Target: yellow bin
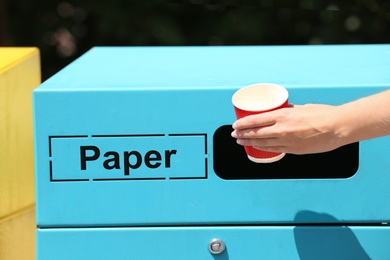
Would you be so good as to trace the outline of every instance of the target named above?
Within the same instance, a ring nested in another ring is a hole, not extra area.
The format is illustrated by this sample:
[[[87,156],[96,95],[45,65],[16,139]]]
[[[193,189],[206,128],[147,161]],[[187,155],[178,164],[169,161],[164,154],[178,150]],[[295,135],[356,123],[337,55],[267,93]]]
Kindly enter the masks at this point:
[[[0,54],[0,259],[35,259],[35,205],[34,182],[33,147],[32,104],[31,91],[40,84],[41,79],[39,49],[35,48],[7,48],[0,47]]]

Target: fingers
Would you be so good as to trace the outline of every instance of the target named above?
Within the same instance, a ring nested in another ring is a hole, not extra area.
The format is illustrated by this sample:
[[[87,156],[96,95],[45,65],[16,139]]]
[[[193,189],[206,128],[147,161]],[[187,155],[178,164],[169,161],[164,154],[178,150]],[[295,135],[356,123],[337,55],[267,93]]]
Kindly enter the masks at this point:
[[[280,145],[276,140],[259,140],[255,142],[253,142],[247,139],[237,139],[237,143],[243,146],[251,146],[255,148],[256,149],[269,152],[284,153],[285,153],[289,152],[287,146]]]
[[[266,126],[275,124],[275,120],[272,112],[268,112],[266,113],[253,115],[247,116],[238,120],[234,123],[232,127],[236,130],[240,130],[244,129],[251,128]]]
[[[266,126],[273,125],[277,122],[279,116],[285,112],[285,109],[297,108],[301,106],[299,106],[291,104],[286,108],[284,108],[259,114],[252,115],[239,119],[235,122],[234,123],[232,127],[237,130],[240,130],[249,128],[262,127]]]
[[[233,133],[232,131],[231,136],[234,138],[247,139],[258,139],[271,138],[275,138],[277,137],[274,132],[272,132],[271,126],[267,126],[267,127],[258,128],[239,130],[233,130]]]
[[[257,147],[261,147],[262,149],[259,150],[263,150],[263,148],[269,147],[276,147],[281,146],[280,139],[274,138],[266,138],[264,139],[238,139],[236,140],[237,144],[244,146],[250,146]]]
[[[280,122],[284,122],[290,113],[292,108],[299,108],[299,106],[290,104],[288,108],[284,108],[260,114],[247,116],[236,121],[233,125],[233,131],[230,136],[237,139],[236,141],[239,145],[246,146],[251,146],[263,151],[276,152],[285,152],[289,149],[288,140],[286,137],[283,125],[281,126]]]

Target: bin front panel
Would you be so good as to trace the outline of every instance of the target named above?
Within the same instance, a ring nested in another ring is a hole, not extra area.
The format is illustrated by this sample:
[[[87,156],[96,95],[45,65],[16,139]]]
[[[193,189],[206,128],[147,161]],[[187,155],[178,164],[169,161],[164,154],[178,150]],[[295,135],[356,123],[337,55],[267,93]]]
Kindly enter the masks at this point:
[[[288,155],[278,163],[266,166],[246,161],[243,148],[235,144],[229,133],[229,126],[236,120],[230,98],[238,88],[257,82],[272,82],[282,84],[288,89],[290,102],[295,104],[318,103],[337,105],[386,89],[390,84],[390,54],[390,45],[346,46],[238,47],[95,48],[34,90],[35,144],[38,225],[47,227],[74,226],[139,226],[150,225],[288,223],[328,223],[387,222],[390,218],[390,201],[382,198],[389,197],[389,137],[360,142],[325,154],[296,156]],[[333,215],[333,219],[309,216],[297,218],[304,210]],[[298,57],[304,57],[303,63]]]

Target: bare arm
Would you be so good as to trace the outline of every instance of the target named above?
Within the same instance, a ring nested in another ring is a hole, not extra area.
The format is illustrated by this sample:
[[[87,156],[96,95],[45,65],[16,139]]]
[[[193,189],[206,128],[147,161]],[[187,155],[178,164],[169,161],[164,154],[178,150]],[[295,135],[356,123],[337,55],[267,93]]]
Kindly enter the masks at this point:
[[[390,89],[383,92],[348,103],[338,106],[333,106],[317,104],[311,104],[300,106],[295,106],[257,115],[249,116],[236,121],[233,125],[234,130],[231,135],[237,139],[237,144],[254,146],[266,151],[283,152],[295,154],[303,154],[324,152],[332,150],[344,145],[354,142],[386,135],[390,135]]]

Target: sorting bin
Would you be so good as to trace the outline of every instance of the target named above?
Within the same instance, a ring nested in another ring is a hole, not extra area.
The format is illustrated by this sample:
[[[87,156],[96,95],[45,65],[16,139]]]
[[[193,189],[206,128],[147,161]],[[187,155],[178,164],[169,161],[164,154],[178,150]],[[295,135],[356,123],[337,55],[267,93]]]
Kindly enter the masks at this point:
[[[238,88],[255,83],[268,82],[284,85],[289,91],[289,101],[294,104],[319,103],[338,105],[387,89],[390,85],[390,44],[373,45],[267,46],[173,47],[95,47],[34,90],[35,158],[37,201],[37,255],[39,259],[189,259],[389,259],[390,228],[387,224],[390,218],[390,169],[389,152],[390,136],[350,144],[326,153],[306,155],[287,155],[280,161],[269,164],[257,164],[248,160],[243,149],[230,135],[235,117],[230,97]]]
[[[0,259],[35,259],[35,205],[34,182],[33,137],[32,106],[31,93],[41,82],[39,49],[32,47],[0,47]]]

